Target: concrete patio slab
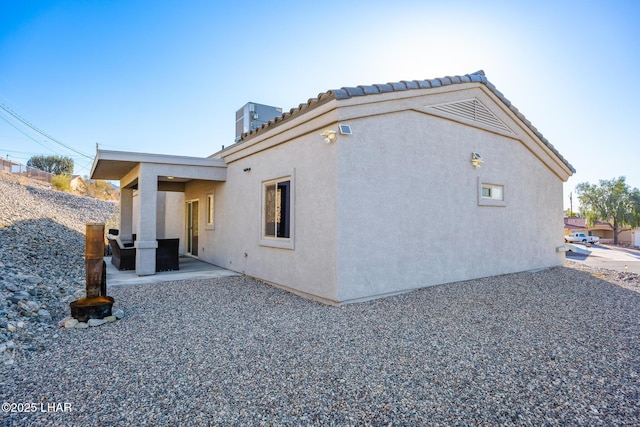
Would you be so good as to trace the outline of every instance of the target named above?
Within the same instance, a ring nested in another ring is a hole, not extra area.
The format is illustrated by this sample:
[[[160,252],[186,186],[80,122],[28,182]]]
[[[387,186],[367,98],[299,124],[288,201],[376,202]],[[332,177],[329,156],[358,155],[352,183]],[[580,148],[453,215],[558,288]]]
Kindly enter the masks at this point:
[[[240,276],[240,274],[194,258],[188,257],[180,257],[179,262],[179,266],[180,270],[174,271],[159,272],[153,275],[143,276],[136,275],[135,270],[121,271],[117,270],[111,262],[111,257],[105,257],[105,261],[107,266],[107,287],[130,285],[149,284],[173,281],[196,279],[216,278],[223,277]]]

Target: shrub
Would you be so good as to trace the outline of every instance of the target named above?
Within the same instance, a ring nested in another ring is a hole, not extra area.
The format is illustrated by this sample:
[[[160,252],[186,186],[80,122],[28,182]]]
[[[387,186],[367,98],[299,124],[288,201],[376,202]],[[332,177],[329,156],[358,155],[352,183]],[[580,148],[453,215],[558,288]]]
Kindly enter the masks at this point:
[[[69,191],[70,189],[71,175],[62,174],[60,175],[54,175],[51,180],[51,183],[52,187],[58,190],[63,191]]]
[[[87,195],[96,198],[103,200],[109,200],[113,199],[113,195],[119,191],[108,182],[103,180],[90,180],[88,186],[87,191]]]

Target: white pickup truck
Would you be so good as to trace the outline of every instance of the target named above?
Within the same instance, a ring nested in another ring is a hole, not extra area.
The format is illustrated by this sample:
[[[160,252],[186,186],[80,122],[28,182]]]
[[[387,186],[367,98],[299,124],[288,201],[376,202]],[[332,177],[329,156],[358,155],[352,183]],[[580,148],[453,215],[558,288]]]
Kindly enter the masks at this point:
[[[585,233],[572,233],[564,236],[565,242],[569,243],[573,243],[594,244],[599,242],[599,237],[586,235]]]

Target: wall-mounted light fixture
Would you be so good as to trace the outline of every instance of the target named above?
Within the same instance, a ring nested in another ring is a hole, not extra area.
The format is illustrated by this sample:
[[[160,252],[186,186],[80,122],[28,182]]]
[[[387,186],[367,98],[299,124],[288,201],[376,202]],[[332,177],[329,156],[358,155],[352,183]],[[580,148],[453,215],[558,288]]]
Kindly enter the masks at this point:
[[[333,130],[326,130],[320,134],[324,137],[324,142],[328,144],[337,140],[337,132]]]
[[[480,168],[480,166],[483,162],[482,158],[481,158],[480,154],[476,153],[477,152],[472,152],[471,161],[472,166],[477,169],[478,168]]]
[[[174,180],[174,176],[168,176],[166,177],[170,180]]]

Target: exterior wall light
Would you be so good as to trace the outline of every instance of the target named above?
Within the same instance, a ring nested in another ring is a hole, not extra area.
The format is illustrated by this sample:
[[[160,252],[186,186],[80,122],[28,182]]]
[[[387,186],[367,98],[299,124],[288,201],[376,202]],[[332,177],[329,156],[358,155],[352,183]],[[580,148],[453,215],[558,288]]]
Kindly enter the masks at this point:
[[[328,144],[337,140],[337,132],[333,130],[326,130],[320,134],[324,137],[324,142]]]
[[[480,168],[480,166],[483,162],[482,158],[481,158],[480,154],[473,152],[472,151],[471,162],[472,166],[477,169],[478,168]]]

